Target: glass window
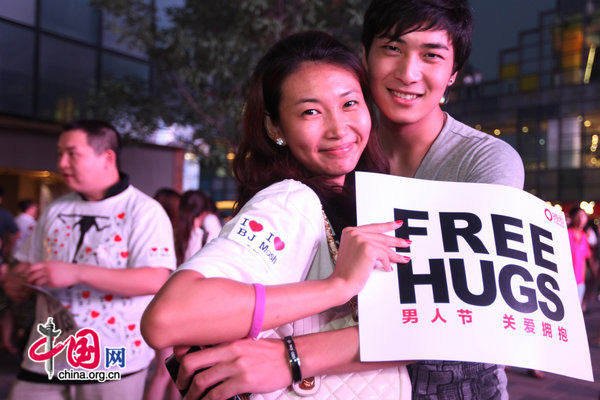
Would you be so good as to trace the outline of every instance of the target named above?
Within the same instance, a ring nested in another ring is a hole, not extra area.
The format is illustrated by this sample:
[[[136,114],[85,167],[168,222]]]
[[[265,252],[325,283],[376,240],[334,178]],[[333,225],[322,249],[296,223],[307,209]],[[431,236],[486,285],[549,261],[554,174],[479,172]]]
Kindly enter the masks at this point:
[[[553,83],[552,79],[552,75],[548,73],[543,73],[539,75],[539,84],[541,89],[551,88]]]
[[[544,12],[543,14],[542,12],[541,22],[542,26],[552,26],[556,23],[557,17],[557,15],[553,12]]]
[[[32,31],[12,24],[0,22],[0,110],[5,112],[30,116],[32,114],[33,100],[34,40],[34,35]]]
[[[149,64],[122,56],[117,55],[105,52],[102,58],[102,79],[121,79],[126,77],[139,79],[146,82],[150,80],[150,69]]]
[[[530,45],[532,46],[522,47],[521,50],[521,59],[524,60],[538,60],[540,56],[540,47],[535,45]]]
[[[581,154],[582,146],[581,129],[582,125],[580,119],[576,116],[548,120],[548,128],[546,132],[546,157],[549,168],[561,168],[565,169],[574,168],[580,168],[581,164]]]
[[[42,29],[85,41],[89,43],[98,43],[99,35],[99,14],[90,4],[90,0],[40,0],[41,4],[41,9],[40,16]]]
[[[540,36],[539,31],[534,31],[532,32],[522,33],[521,36],[522,41],[522,45],[527,46],[537,45],[538,44],[540,40]]]
[[[517,63],[518,61],[518,53],[517,49],[513,49],[509,50],[505,50],[500,53],[500,63],[502,64],[506,64]]]
[[[532,60],[534,61],[523,62],[521,65],[520,69],[520,73],[522,76],[532,74],[534,74],[538,72],[539,65],[539,61],[537,60]]]
[[[550,72],[556,69],[556,60],[552,58],[543,58],[541,61],[541,70],[544,72]]]
[[[539,133],[536,121],[534,120],[526,120],[521,122],[521,126],[519,128],[518,138],[519,146],[519,152],[524,162],[529,165],[529,169],[539,169],[540,167],[539,163],[540,153],[538,146],[539,146]]]
[[[0,16],[20,22],[26,24],[31,25],[35,25],[35,0],[0,0]]]
[[[95,85],[96,67],[96,52],[86,47],[50,37],[42,36],[40,46],[39,98],[38,109],[39,117],[62,121],[84,117],[88,96]]]

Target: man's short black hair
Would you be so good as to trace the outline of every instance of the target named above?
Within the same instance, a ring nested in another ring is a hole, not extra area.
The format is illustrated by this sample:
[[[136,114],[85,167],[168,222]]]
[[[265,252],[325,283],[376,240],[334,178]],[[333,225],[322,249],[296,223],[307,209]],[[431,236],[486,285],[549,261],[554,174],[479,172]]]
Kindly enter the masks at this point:
[[[74,130],[80,130],[86,133],[88,143],[93,149],[97,156],[107,150],[113,150],[116,156],[117,167],[119,167],[121,143],[121,138],[116,128],[107,122],[100,120],[86,119],[72,121],[63,127],[63,132]]]
[[[22,212],[26,212],[31,206],[35,204],[33,200],[28,198],[27,199],[23,199],[21,200],[17,203],[18,209]]]
[[[396,39],[410,32],[430,30],[443,30],[447,32],[454,50],[454,59],[453,72],[460,70],[468,58],[471,51],[472,44],[473,16],[467,0],[373,0],[366,11],[362,31],[362,43],[365,49],[365,55],[368,56],[373,40],[377,37],[384,37],[392,39]]]

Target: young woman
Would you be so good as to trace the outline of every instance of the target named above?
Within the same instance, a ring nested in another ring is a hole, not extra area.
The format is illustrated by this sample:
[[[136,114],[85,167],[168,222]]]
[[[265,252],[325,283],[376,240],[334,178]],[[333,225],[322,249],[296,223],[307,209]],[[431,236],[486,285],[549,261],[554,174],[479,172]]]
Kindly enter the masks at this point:
[[[569,212],[570,221],[568,227],[568,231],[571,250],[575,276],[578,289],[580,303],[584,308],[585,280],[587,261],[591,255],[590,247],[588,241],[584,228],[588,221],[588,217],[585,211],[578,206],[573,206]]]
[[[261,338],[276,338],[267,343],[290,355],[289,364],[282,363],[279,379],[265,379],[271,386],[262,388],[265,392],[296,383],[263,398],[294,396],[293,391],[316,398],[328,398],[330,385],[318,383],[326,380],[349,381],[357,376],[362,382],[385,381],[384,385],[373,385],[368,388],[370,398],[399,398],[411,388],[400,384],[405,371],[402,363],[359,363],[356,348],[332,348],[330,354],[323,354],[322,360],[342,367],[329,370],[320,365],[318,369],[331,375],[310,380],[312,365],[300,365],[295,356],[291,336],[355,325],[350,299],[359,292],[377,263],[390,272],[392,263],[406,262],[408,258],[394,253],[393,248],[407,246],[408,242],[383,233],[399,228],[401,221],[348,228],[355,223],[352,172],[356,169],[385,173],[386,166],[372,133],[366,77],[360,61],[353,53],[326,33],[308,32],[290,36],[274,45],[258,64],[252,78],[244,116],[244,136],[234,163],[234,171],[240,185],[237,215],[223,227],[221,235],[181,266],[157,295],[145,312],[141,325],[145,338],[152,347],[218,344],[250,336],[254,338],[262,325]],[[227,363],[221,363],[222,356],[231,357],[236,350],[253,351],[251,339],[232,349],[218,346],[183,356],[178,379],[178,388],[190,387],[187,398],[196,398],[214,384],[207,398],[223,399],[244,391],[243,377],[227,375]],[[334,239],[335,233],[341,234],[339,252]],[[204,372],[193,376],[195,371],[218,364]],[[262,286],[249,283],[268,284],[263,298]],[[238,389],[231,393],[233,383]]]
[[[203,228],[207,217],[212,214],[211,201],[209,197],[201,191],[197,190],[190,190],[183,193],[179,204],[178,215],[178,221],[175,230],[175,241],[176,253],[178,264],[182,263],[193,255],[216,236],[221,228],[217,218],[218,229],[217,233]]]

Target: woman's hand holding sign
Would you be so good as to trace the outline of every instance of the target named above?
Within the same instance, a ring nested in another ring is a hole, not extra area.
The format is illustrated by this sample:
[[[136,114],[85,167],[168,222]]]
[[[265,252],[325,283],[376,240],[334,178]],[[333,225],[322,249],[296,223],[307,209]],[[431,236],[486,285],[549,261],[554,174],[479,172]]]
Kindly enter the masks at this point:
[[[366,283],[374,267],[380,265],[386,271],[393,271],[391,263],[405,263],[409,261],[410,257],[396,253],[394,249],[398,247],[409,247],[412,241],[384,234],[384,233],[398,229],[402,225],[402,221],[370,224],[357,227],[348,227],[343,230],[335,269],[330,279],[341,279],[349,299],[360,291]]]

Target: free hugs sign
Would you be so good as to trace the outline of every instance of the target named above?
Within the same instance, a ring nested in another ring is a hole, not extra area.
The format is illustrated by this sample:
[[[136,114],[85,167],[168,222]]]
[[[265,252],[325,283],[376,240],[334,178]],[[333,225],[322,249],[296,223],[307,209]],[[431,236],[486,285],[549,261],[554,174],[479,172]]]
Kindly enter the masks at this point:
[[[361,361],[418,360],[457,360],[501,364],[541,370],[586,380],[594,381],[586,331],[577,292],[565,219],[563,214],[531,194],[514,188],[490,184],[439,182],[360,172],[356,174],[358,225],[402,219],[403,225],[395,232],[396,236],[413,240],[410,248],[396,250],[411,257],[410,263],[398,266],[393,273],[375,270],[359,297]]]

